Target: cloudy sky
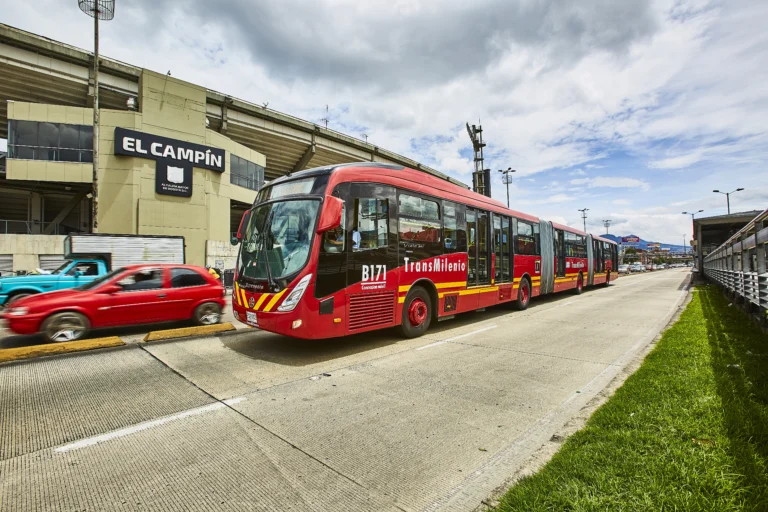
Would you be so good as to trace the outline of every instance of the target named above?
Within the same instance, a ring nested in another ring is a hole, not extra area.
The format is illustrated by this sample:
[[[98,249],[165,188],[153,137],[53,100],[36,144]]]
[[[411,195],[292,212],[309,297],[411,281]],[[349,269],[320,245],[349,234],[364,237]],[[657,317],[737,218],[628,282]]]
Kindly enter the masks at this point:
[[[725,197],[711,191],[746,188],[732,197],[732,211],[768,208],[768,29],[768,2],[761,0],[483,0],[467,1],[375,0],[186,0],[117,0],[116,19],[102,26],[102,51],[104,55],[190,81],[318,123],[329,104],[329,127],[401,153],[471,183],[472,155],[464,122],[483,123],[487,168],[518,170],[510,190],[513,208],[580,227],[579,208],[589,208],[588,230],[603,233],[602,219],[613,219],[612,233],[677,244],[691,234],[690,218],[681,211],[705,209],[704,215],[725,214]],[[0,1],[4,23],[87,49],[92,45],[92,24],[72,0]],[[494,182],[494,197],[506,201],[504,185]]]

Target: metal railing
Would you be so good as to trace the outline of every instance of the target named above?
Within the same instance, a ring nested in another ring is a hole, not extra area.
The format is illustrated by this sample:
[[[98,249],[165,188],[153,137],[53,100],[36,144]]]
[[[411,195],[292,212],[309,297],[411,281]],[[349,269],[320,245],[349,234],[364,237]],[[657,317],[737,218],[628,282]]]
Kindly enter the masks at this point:
[[[703,271],[706,277],[745,301],[755,305],[763,310],[768,309],[768,269],[767,265],[768,255],[768,210],[765,210],[723,244],[711,252],[704,258]]]
[[[47,222],[35,221],[7,220],[0,219],[0,234],[41,234],[45,233],[46,228],[54,223]],[[66,226],[63,226],[59,223],[55,223],[51,235],[66,234],[75,230]]]

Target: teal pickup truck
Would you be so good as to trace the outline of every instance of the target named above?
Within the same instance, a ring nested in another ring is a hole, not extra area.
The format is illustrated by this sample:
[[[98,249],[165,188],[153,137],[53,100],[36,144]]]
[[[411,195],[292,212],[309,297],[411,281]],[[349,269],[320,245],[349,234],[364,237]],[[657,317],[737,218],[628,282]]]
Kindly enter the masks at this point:
[[[82,286],[111,271],[112,267],[117,268],[132,264],[151,263],[185,263],[185,251],[184,236],[125,235],[105,234],[74,234],[66,237],[64,241],[64,250],[65,262],[57,269],[51,273],[4,277],[0,277],[0,306],[4,306],[15,300],[29,295],[54,291]]]
[[[89,258],[83,257],[65,261],[59,268],[49,274],[33,274],[11,277],[0,277],[0,305],[4,305],[14,300],[34,294],[82,286],[109,272],[109,265],[105,259],[97,257]]]

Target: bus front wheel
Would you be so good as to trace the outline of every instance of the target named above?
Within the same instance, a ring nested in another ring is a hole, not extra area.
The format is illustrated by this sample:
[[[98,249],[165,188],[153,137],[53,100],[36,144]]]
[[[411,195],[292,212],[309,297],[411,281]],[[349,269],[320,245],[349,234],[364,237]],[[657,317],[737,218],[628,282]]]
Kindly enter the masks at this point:
[[[404,337],[411,338],[421,336],[429,327],[432,317],[432,302],[430,296],[424,288],[420,287],[414,287],[407,296],[403,306],[401,322],[399,328],[400,332]]]

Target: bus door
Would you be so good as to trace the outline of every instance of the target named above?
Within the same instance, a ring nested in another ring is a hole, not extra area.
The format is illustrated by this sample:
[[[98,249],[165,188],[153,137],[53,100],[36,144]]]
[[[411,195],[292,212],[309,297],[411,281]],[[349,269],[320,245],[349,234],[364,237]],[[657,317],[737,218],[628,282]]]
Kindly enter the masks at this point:
[[[395,218],[392,212],[395,201],[395,188],[390,186],[368,183],[352,183],[345,205],[348,229],[347,242],[347,288],[349,297],[349,331],[378,326],[394,325],[397,285],[394,271],[397,266],[397,242],[396,233],[393,229]]]
[[[477,211],[477,242],[478,280],[478,284],[483,285],[490,284],[492,276],[491,269],[491,245],[489,242],[490,237],[489,235],[490,225],[488,212],[482,211]]]
[[[557,277],[564,277],[566,272],[565,245],[564,231],[555,229],[555,234],[556,232],[555,249],[556,261]]]

